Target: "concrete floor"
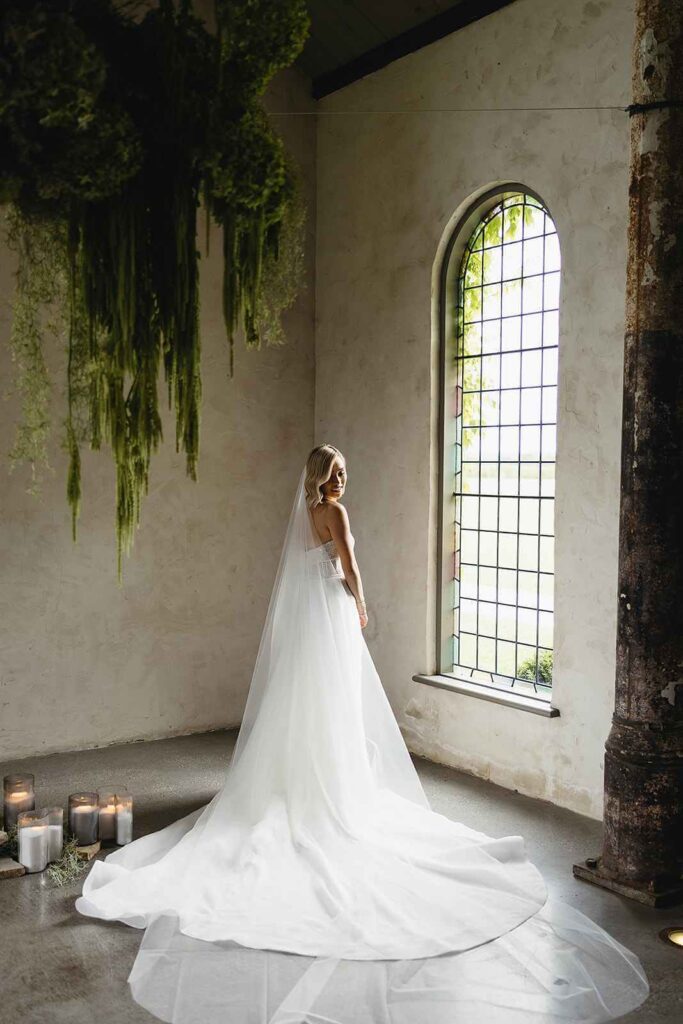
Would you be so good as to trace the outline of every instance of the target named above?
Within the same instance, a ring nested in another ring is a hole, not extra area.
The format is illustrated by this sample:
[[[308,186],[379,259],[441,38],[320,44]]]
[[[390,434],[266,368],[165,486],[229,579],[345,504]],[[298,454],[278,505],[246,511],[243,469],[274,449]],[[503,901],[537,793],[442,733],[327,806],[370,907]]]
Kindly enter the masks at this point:
[[[55,888],[42,875],[0,881],[0,1024],[85,1024],[97,1019],[113,1024],[141,1024],[155,1019],[131,1000],[126,982],[142,933],[117,922],[107,923],[79,916],[72,906],[83,880],[63,889]],[[572,878],[571,864],[600,851],[600,824],[542,801],[536,801],[444,767],[416,760],[418,770],[433,809],[494,836],[520,834],[525,837],[530,858],[543,873],[552,895],[567,902],[595,920],[640,956],[652,986],[652,995],[641,1008],[621,1020],[635,1024],[683,1024],[683,952],[665,946],[657,936],[661,927],[683,922],[683,906],[677,911],[652,911]],[[158,829],[209,801],[220,784],[237,733],[216,732],[152,742],[135,743],[76,753],[45,756],[0,765],[0,775],[19,770],[31,770],[36,776],[37,801],[41,806],[65,804],[69,791],[101,789],[120,782],[135,795],[135,837]]]

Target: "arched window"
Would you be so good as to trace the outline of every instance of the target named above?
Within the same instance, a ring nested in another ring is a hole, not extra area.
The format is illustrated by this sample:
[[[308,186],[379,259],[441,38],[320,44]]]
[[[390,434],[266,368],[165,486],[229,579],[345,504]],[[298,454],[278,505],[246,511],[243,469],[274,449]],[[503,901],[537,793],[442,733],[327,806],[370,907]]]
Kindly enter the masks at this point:
[[[442,393],[443,461],[439,652],[441,672],[465,681],[550,699],[553,653],[554,523],[560,250],[556,228],[543,202],[529,190],[514,186],[485,196],[457,227],[444,269],[441,295],[444,365]]]

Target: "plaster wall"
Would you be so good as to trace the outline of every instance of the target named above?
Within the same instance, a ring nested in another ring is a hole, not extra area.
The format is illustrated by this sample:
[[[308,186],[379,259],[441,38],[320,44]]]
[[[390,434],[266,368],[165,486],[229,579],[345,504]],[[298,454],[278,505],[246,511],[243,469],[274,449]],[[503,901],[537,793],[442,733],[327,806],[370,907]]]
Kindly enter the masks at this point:
[[[630,0],[518,0],[514,4],[324,99],[318,107],[318,180],[316,378],[316,440],[336,443],[348,456],[349,482],[346,498],[370,611],[366,638],[409,747],[416,753],[595,817],[602,816],[603,745],[609,729],[614,687],[622,361],[626,249],[629,125],[623,109],[629,101],[633,6]],[[410,681],[414,672],[434,672],[437,487],[437,339],[432,323],[438,255],[453,220],[486,188],[509,181],[523,182],[542,195],[554,218],[562,246],[556,524],[556,615],[554,700],[562,717],[551,720]]]
[[[23,468],[8,476],[6,454],[13,440],[19,403],[12,394],[0,404],[0,438],[3,460],[0,496],[0,755],[1,760],[225,727],[240,721],[300,464],[312,443],[314,388],[315,117],[277,117],[277,123],[302,170],[309,209],[306,289],[286,318],[288,346],[249,352],[237,341],[234,380],[228,379],[228,353],[221,313],[221,238],[212,226],[209,257],[204,254],[204,216],[200,211],[198,247],[201,251],[201,315],[203,394],[199,480],[195,485],[185,476],[184,457],[174,452],[174,420],[164,415],[164,444],[152,462],[150,488],[133,552],[125,565],[123,588],[117,586],[114,520],[114,475],[109,452],[83,452],[83,500],[77,545],[72,544],[65,493],[66,458],[58,443],[64,407],[64,359],[61,350],[48,352],[55,386],[52,405],[54,428],[49,454],[52,467],[37,498],[25,493],[31,474]],[[3,393],[11,392],[12,370],[8,352],[14,260],[4,244],[0,250],[0,375]],[[267,99],[272,111],[312,110],[309,84],[297,70],[290,70],[275,79]]]

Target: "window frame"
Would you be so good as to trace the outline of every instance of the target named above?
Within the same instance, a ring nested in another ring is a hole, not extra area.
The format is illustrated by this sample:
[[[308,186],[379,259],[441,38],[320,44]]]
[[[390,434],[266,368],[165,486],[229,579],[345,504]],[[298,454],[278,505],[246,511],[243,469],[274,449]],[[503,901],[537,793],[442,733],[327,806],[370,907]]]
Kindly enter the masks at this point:
[[[457,382],[457,359],[458,328],[457,304],[450,300],[458,287],[466,248],[473,234],[482,221],[507,197],[520,194],[528,195],[542,206],[555,224],[552,213],[546,201],[532,188],[519,182],[509,182],[496,186],[481,194],[465,211],[451,230],[443,255],[439,275],[438,309],[439,355],[438,426],[439,455],[438,462],[438,480],[436,634],[435,656],[436,676],[420,676],[419,680],[509,705],[523,707],[554,718],[560,713],[551,704],[552,696],[519,694],[512,687],[508,690],[455,675],[452,662],[453,612],[453,591],[455,504],[453,492],[453,470],[456,418],[447,413],[446,403]]]

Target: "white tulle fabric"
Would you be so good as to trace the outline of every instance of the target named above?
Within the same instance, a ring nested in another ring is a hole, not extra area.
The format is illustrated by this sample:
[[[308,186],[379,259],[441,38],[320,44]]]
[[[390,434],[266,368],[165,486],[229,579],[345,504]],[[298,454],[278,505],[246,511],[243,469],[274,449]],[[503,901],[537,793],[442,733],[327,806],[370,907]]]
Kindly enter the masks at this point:
[[[543,878],[528,860],[521,836],[493,838],[431,811],[366,646],[333,542],[319,544],[306,505],[301,474],[257,657],[242,725],[223,787],[206,807],[97,861],[75,906],[82,913],[147,929],[129,980],[134,998],[159,1018],[177,1024],[280,1024],[309,1021],[330,1024],[453,1024],[457,1022],[604,1021],[624,1013],[644,1000],[648,987],[638,959],[582,914],[548,900]]]

